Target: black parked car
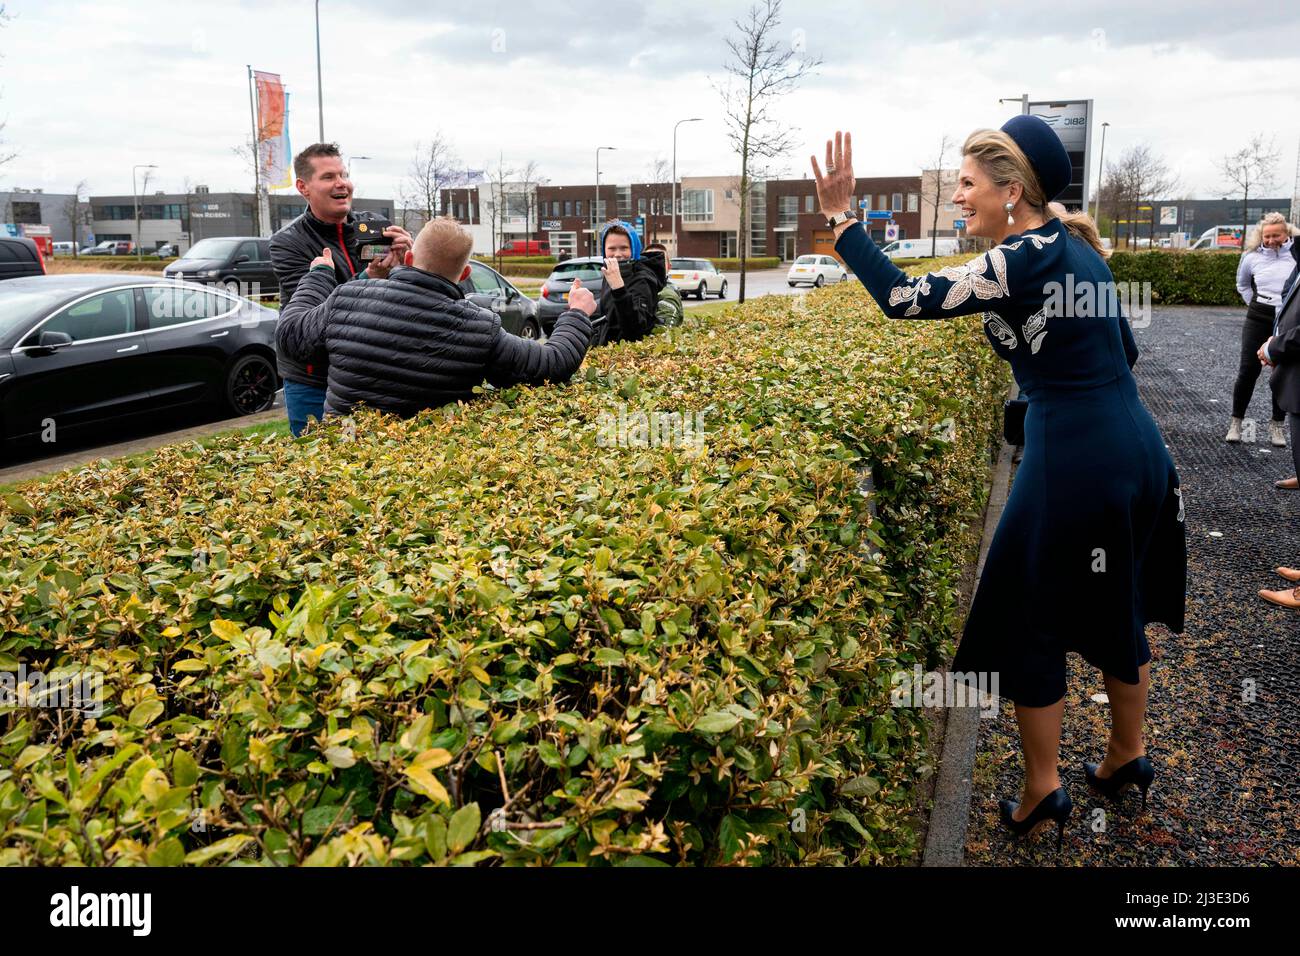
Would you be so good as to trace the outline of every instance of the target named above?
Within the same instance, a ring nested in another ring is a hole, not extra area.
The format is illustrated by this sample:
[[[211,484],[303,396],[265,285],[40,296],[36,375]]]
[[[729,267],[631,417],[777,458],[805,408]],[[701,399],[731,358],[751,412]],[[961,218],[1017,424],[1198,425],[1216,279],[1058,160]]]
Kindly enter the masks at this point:
[[[60,429],[75,429],[177,406],[217,404],[238,415],[269,409],[279,388],[274,349],[277,312],[220,290],[152,277],[129,278],[103,274],[76,274],[17,279],[0,284],[0,438],[11,439],[40,434],[49,419]]]
[[[538,305],[537,314],[543,329],[548,335],[552,332],[558,316],[568,309],[568,294],[574,279],[579,279],[583,287],[589,290],[599,303],[606,283],[600,269],[604,264],[604,259],[597,257],[575,257],[558,264],[543,285]]]
[[[43,259],[34,241],[28,238],[2,236],[0,240],[0,281],[22,277],[44,275],[46,271]]]
[[[537,315],[538,303],[521,292],[492,268],[476,260],[470,260],[471,275],[459,285],[470,301],[500,314],[503,329],[513,334],[532,339],[540,338],[542,329]]]
[[[257,298],[263,296],[278,295],[279,287],[270,259],[269,240],[252,237],[215,237],[202,240],[190,248],[183,257],[167,265],[163,271],[164,276],[207,284],[220,285],[233,294]]]

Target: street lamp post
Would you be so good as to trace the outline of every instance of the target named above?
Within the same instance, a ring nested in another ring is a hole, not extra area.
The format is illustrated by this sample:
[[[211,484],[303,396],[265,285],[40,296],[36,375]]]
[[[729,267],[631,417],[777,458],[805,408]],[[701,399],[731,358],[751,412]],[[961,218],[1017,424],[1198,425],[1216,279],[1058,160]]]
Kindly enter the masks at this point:
[[[616,147],[606,146],[597,147],[596,154],[596,175],[595,198],[592,205],[591,215],[592,221],[592,254],[595,255],[596,245],[596,212],[599,201],[600,169],[600,152],[603,150],[609,150],[613,151],[617,149]]]
[[[1097,195],[1096,201],[1094,205],[1094,213],[1093,218],[1096,223],[1099,219],[1099,212],[1101,195],[1104,173],[1104,150],[1106,129],[1109,125],[1108,121],[1101,124],[1102,132],[1101,141],[1099,151],[1099,169]]]
[[[677,208],[676,204],[678,179],[676,162],[677,148],[677,130],[680,125],[691,122],[702,121],[702,118],[691,118],[678,121],[674,126],[673,133],[672,188],[672,194],[670,210],[672,229],[672,256],[679,255],[677,240]]]
[[[318,94],[319,142],[324,142],[323,121],[323,96],[321,63],[320,38],[319,0],[315,0],[315,28]]]
[[[140,207],[136,175],[136,171],[141,168],[157,168],[156,164],[138,164],[133,167],[133,197],[135,213],[136,227],[136,237],[137,259],[142,261],[141,240],[141,230]]]

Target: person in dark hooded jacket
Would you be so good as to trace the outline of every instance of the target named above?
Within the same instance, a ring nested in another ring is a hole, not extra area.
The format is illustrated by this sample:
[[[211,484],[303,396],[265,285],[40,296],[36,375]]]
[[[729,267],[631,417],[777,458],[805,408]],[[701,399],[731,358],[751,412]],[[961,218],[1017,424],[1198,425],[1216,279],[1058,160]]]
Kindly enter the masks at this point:
[[[666,283],[666,263],[662,253],[655,251],[641,255],[641,239],[634,227],[624,221],[614,221],[605,226],[601,234],[601,247],[605,265],[601,271],[606,283],[600,301],[600,311],[608,320],[607,342],[636,341],[648,335],[655,327],[659,293]]]

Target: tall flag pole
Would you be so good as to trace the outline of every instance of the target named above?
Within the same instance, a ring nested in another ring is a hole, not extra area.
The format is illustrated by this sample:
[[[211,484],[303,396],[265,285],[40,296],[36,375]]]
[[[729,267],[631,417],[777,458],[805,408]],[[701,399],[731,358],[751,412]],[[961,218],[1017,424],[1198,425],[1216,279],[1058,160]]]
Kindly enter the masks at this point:
[[[258,142],[258,125],[256,109],[256,99],[254,90],[253,71],[251,64],[247,65],[250,102],[250,113],[253,137],[251,141],[252,161],[255,179],[254,206],[254,231],[261,237],[262,230],[258,221],[259,203],[261,193],[260,182],[260,160]]]

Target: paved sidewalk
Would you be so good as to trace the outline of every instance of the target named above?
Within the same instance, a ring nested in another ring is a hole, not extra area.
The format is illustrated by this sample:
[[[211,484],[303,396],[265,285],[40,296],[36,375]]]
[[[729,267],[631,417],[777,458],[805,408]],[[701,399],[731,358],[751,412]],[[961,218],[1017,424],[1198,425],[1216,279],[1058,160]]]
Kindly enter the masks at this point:
[[[982,721],[965,861],[969,865],[1217,865],[1300,864],[1300,614],[1264,603],[1255,591],[1284,586],[1272,569],[1279,564],[1300,566],[1300,493],[1274,490],[1271,482],[1294,473],[1289,450],[1270,448],[1267,435],[1268,401],[1266,377],[1262,375],[1248,414],[1259,421],[1255,444],[1229,445],[1224,442],[1239,351],[1241,308],[1157,307],[1150,328],[1134,331],[1142,354],[1135,369],[1144,402],[1158,421],[1180,473],[1186,504],[1189,555],[1186,633],[1175,636],[1159,625],[1148,629],[1154,656],[1146,744],[1158,770],[1147,813],[1141,814],[1139,795],[1131,791],[1117,810],[1085,787],[1080,764],[1104,756],[1109,708],[1090,697],[1105,691],[1100,674],[1072,655],[1060,768],[1076,808],[1059,859],[1047,835],[1014,844],[997,822],[997,799],[1017,796],[1022,772],[1014,715],[1008,702],[999,718]]]

